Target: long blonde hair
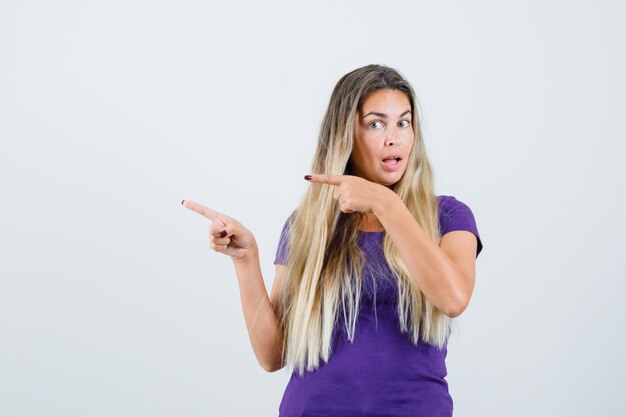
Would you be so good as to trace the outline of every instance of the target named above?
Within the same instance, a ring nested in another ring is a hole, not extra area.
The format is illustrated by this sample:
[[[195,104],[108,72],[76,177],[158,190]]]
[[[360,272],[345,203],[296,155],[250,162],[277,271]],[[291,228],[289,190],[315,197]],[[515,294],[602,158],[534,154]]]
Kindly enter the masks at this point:
[[[364,263],[364,256],[358,245],[358,229],[363,213],[343,214],[334,198],[332,185],[311,183],[298,206],[289,217],[288,251],[285,272],[274,307],[283,330],[283,365],[293,369],[313,371],[320,366],[320,358],[328,363],[333,332],[338,319],[338,308],[342,308],[345,327],[349,340],[353,341],[358,313]],[[438,223],[438,201],[434,193],[433,176],[422,137],[416,106],[416,96],[409,82],[395,69],[379,65],[368,65],[347,73],[337,82],[321,125],[316,150],[310,172],[318,174],[351,174],[350,158],[353,146],[355,118],[360,107],[369,94],[380,89],[399,90],[405,94],[411,106],[414,141],[403,177],[390,188],[399,196],[420,226],[437,244],[441,238]],[[434,307],[415,284],[389,236],[384,234],[384,255],[397,282],[398,290],[397,312],[402,333],[408,333],[412,343],[416,345],[421,335],[423,341],[441,348],[446,344],[450,333],[450,318]]]

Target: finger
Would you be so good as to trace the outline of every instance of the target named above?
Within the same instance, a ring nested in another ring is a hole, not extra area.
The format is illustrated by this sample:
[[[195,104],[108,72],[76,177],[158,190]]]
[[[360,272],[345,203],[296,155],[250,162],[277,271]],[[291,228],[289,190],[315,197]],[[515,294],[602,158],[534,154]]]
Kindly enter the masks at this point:
[[[221,238],[217,237],[213,237],[213,239],[212,240],[215,245],[224,245],[226,246],[230,244],[231,242],[231,238],[229,237]]]
[[[234,234],[233,226],[220,216],[217,221],[211,224],[210,229],[210,234],[216,238],[229,238]]]
[[[340,185],[342,181],[344,176],[342,175],[320,174],[311,174],[310,177],[309,181],[312,182],[320,183],[324,183],[332,185]]]
[[[220,245],[212,243],[210,244],[211,248],[215,251],[224,251],[227,249],[227,245]]]
[[[182,205],[191,210],[196,212],[213,221],[220,213],[213,210],[201,204],[188,200],[183,200]]]

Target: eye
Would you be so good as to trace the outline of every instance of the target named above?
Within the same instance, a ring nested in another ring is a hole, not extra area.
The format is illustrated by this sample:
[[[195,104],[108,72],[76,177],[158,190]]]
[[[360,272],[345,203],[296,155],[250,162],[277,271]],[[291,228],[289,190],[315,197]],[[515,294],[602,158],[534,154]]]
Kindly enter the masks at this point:
[[[376,126],[373,126],[378,123],[379,124],[383,124],[379,121],[375,121],[373,122],[372,122],[368,125],[371,127],[376,128]]]
[[[399,123],[406,122],[406,125],[405,123],[404,127],[408,127],[410,124],[411,123],[410,120],[403,120]]]

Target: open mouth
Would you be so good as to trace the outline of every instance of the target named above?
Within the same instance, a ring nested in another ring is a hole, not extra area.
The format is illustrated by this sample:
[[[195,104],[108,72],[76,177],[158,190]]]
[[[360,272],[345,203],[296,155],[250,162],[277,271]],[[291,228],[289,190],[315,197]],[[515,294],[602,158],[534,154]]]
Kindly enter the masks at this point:
[[[399,157],[394,157],[392,158],[384,159],[383,162],[386,166],[387,165],[393,166],[399,164],[399,161],[402,159]]]

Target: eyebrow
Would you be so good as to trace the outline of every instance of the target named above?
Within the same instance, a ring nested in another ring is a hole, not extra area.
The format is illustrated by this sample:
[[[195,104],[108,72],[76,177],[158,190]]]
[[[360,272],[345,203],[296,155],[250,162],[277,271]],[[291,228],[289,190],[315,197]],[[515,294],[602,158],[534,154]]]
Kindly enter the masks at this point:
[[[370,115],[375,115],[382,118],[387,118],[387,115],[383,113],[375,112],[369,112],[369,113],[362,117],[362,119]],[[400,115],[399,117],[401,117],[408,113],[410,113],[410,110],[407,110],[401,114]]]

